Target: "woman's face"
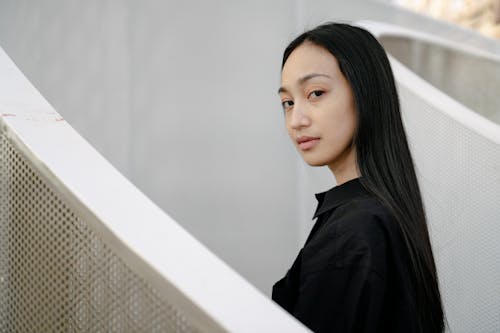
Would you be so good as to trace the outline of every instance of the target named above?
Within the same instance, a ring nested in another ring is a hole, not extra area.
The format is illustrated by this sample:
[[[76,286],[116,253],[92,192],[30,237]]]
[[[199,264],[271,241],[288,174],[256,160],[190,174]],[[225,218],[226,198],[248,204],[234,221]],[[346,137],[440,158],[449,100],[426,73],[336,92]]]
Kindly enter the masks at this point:
[[[355,101],[349,84],[340,70],[336,58],[325,49],[309,42],[304,42],[293,51],[288,58],[283,68],[279,93],[284,111],[287,130],[294,144],[304,159],[309,165],[316,166],[328,165],[334,174],[341,173],[351,173],[355,167],[355,148],[351,147],[356,125]]]

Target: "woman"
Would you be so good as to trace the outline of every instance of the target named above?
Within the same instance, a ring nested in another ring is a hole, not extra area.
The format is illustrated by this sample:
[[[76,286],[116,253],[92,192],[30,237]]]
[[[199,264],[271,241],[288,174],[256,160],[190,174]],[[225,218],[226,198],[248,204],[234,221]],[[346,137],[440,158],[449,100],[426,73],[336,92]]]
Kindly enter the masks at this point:
[[[436,269],[430,242],[422,200],[400,113],[398,97],[391,68],[384,50],[374,37],[364,29],[345,24],[329,23],[303,33],[290,43],[283,55],[280,95],[288,133],[304,160],[311,166],[328,166],[336,179],[337,186],[316,195],[318,206],[314,216],[317,220],[305,244],[286,276],[274,285],[272,298],[279,304],[315,332],[442,332],[444,328],[443,312]]]

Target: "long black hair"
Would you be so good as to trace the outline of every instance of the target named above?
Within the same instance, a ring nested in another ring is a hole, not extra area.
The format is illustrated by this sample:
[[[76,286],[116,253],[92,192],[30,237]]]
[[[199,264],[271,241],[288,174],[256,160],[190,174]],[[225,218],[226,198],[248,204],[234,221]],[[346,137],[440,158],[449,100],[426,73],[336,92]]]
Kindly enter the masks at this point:
[[[360,182],[371,193],[394,215],[398,223],[411,260],[415,295],[413,307],[416,313],[419,332],[442,332],[444,328],[444,316],[436,269],[427,226],[426,217],[413,162],[401,117],[399,101],[392,71],[386,53],[378,41],[367,31],[361,28],[341,23],[326,23],[303,33],[293,40],[284,51],[282,68],[293,50],[306,41],[328,50],[337,60],[341,71],[351,86],[356,104],[357,126],[353,141],[356,148],[357,165],[361,174]]]

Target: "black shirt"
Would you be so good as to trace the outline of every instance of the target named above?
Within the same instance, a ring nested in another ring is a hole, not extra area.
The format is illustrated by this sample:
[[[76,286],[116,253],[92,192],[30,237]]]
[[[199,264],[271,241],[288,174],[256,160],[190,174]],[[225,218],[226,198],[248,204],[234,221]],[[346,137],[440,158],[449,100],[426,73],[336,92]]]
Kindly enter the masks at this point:
[[[411,305],[415,298],[409,271],[409,256],[399,228],[394,218],[361,184],[358,177],[324,192],[316,194],[318,205],[313,218],[318,218],[309,235],[292,266],[284,277],[273,286],[272,299],[316,333],[330,332],[415,332],[415,314]]]

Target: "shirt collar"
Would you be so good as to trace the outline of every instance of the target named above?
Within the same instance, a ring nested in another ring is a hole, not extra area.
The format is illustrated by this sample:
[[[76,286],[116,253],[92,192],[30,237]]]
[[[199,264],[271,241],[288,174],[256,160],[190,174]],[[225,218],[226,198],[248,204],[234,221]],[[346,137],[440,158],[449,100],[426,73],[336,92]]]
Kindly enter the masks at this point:
[[[315,194],[318,204],[316,211],[314,214],[313,219],[326,212],[333,209],[338,206],[359,197],[368,195],[368,193],[361,183],[359,177],[348,181],[340,185],[335,186],[330,189],[326,191]]]

